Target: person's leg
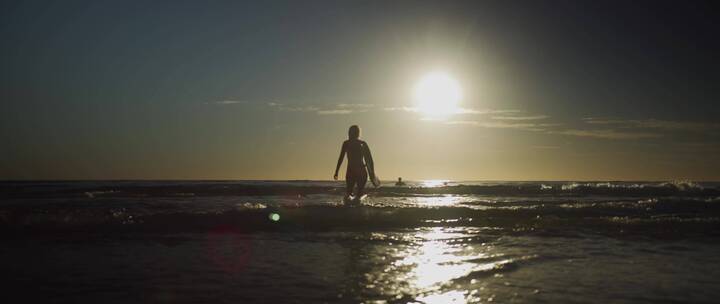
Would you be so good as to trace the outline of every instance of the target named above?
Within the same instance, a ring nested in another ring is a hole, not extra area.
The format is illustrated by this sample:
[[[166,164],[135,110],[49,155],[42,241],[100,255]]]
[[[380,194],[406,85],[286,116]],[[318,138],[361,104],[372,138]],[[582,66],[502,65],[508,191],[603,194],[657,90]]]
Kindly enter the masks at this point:
[[[356,197],[359,198],[364,194],[364,188],[368,178],[367,171],[363,169],[357,178],[357,192]]]
[[[346,173],[346,193],[345,198],[349,198],[351,195],[353,191],[354,186],[356,183],[356,178],[354,174],[351,174],[353,173],[349,171],[347,172]]]

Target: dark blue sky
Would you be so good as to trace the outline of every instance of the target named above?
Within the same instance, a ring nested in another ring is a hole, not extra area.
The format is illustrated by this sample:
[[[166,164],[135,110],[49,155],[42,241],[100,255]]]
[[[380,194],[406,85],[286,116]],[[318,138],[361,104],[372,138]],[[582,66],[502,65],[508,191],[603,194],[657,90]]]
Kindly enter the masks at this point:
[[[369,141],[375,133],[392,174],[420,178],[522,179],[565,178],[718,178],[718,142],[719,52],[717,12],[710,2],[612,1],[455,2],[445,1],[208,1],[4,1],[1,5],[0,93],[2,105],[0,138],[7,144],[0,178],[325,178],[325,162],[331,163],[348,124],[362,122]],[[413,105],[406,92],[425,71],[439,68],[453,72],[465,91],[464,109],[519,110],[525,117],[548,116],[537,126],[496,124],[491,117],[458,117],[430,126],[411,112],[391,110]],[[475,151],[480,164],[487,161],[516,164],[511,174],[499,167],[466,171],[461,164],[426,152],[413,132],[455,133],[459,141],[443,143],[452,151]],[[487,151],[527,150],[533,147],[551,147],[546,159],[536,160],[528,155]],[[586,163],[599,158],[615,165],[601,172]],[[401,154],[389,146],[401,136],[410,147]],[[647,157],[653,161],[626,172],[627,164]],[[509,135],[517,141],[492,141]],[[351,104],[352,111],[331,112]],[[298,151],[292,158],[278,151]],[[600,148],[585,153],[583,148],[596,145]],[[540,168],[533,161],[553,163]],[[419,170],[425,165],[441,170]],[[479,144],[471,139],[491,138]],[[567,158],[578,159],[563,165]]]

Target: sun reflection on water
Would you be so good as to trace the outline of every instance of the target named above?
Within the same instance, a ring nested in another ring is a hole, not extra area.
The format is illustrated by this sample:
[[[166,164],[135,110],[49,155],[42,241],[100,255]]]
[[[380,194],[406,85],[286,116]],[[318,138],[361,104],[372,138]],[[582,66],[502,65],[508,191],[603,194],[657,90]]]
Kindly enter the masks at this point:
[[[421,182],[421,186],[424,187],[438,187],[447,185],[448,181],[449,180],[425,180]]]
[[[463,249],[455,247],[449,247],[437,241],[432,241],[424,244],[419,248],[417,255],[409,257],[402,262],[407,263],[412,263],[415,267],[413,271],[414,282],[417,288],[425,289],[431,286],[449,281],[460,277],[469,273],[472,269],[474,265],[464,262],[462,257],[456,255]]]
[[[464,292],[460,291],[449,291],[449,292],[433,294],[422,296],[416,299],[421,303],[468,303]]]
[[[378,252],[381,256],[376,268],[366,273],[367,282],[365,286],[370,294],[375,294],[381,298],[399,300],[412,303],[476,303],[493,298],[495,291],[488,288],[489,280],[503,276],[502,273],[513,268],[522,258],[500,252],[491,242],[485,242],[492,233],[480,228],[460,227],[433,227],[431,228],[418,228],[410,234],[404,233],[400,236],[392,233],[374,233],[373,240],[388,240],[387,247],[378,248]]]
[[[465,252],[467,248],[461,244],[453,244],[451,240],[464,237],[462,233],[454,233],[440,227],[437,227],[417,233],[416,237],[423,242],[417,247],[410,251],[406,257],[397,263],[413,266],[409,276],[411,286],[418,291],[425,292],[415,298],[422,303],[466,303],[464,292],[460,291],[439,292],[443,286],[452,284],[452,280],[468,275],[473,270],[474,264],[467,262]]]
[[[467,201],[467,199],[462,197],[456,196],[447,195],[438,197],[437,196],[429,197],[419,197],[411,198],[420,206],[429,206],[433,207],[452,206],[462,203]]]

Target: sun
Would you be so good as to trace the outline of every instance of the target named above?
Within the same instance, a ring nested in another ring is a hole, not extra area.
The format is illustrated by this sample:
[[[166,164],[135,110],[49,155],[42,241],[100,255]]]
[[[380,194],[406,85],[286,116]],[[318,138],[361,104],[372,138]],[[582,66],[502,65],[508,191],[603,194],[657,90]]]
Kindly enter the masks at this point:
[[[418,111],[429,117],[443,117],[460,111],[459,104],[462,99],[462,92],[460,84],[448,74],[443,72],[432,72],[423,76],[415,86],[413,92],[413,100]]]

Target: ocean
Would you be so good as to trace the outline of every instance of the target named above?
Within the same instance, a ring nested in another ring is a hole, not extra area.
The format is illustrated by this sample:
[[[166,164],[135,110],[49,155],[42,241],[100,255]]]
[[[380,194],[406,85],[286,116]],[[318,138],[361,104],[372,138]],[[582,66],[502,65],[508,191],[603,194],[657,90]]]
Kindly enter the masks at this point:
[[[56,303],[488,303],[646,303],[669,302],[716,303],[720,294],[720,183],[666,182],[524,182],[416,181],[400,187],[388,182],[376,189],[368,189],[369,195],[361,204],[343,204],[344,182],[318,181],[0,181],[0,268],[5,298]]]

